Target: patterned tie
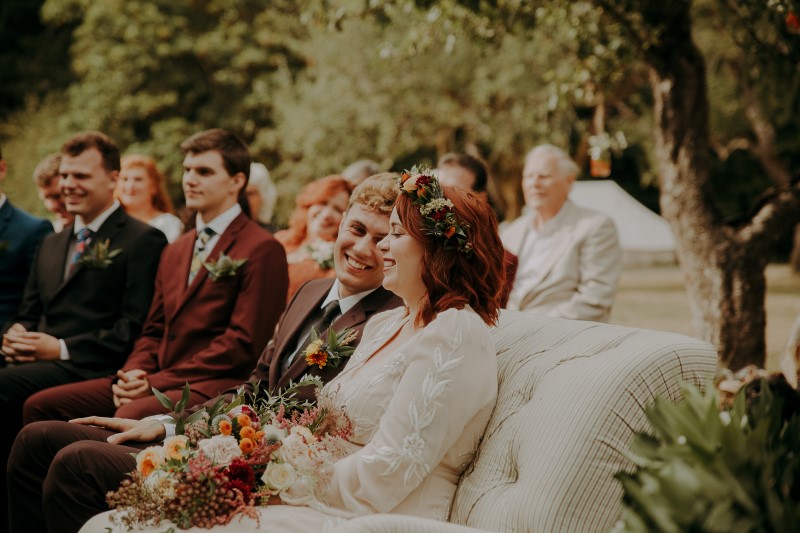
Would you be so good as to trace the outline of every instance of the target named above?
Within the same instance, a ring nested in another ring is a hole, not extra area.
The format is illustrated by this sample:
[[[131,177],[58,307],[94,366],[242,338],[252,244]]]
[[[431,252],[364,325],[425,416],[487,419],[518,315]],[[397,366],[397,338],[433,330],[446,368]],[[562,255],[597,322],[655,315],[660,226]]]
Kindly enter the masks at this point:
[[[71,265],[75,265],[85,253],[88,247],[91,243],[94,232],[87,227],[85,227],[78,231],[76,238],[76,245],[70,263]]]
[[[215,235],[215,231],[211,228],[207,226],[199,233],[195,245],[187,285],[191,284],[201,267],[203,262],[203,254],[210,239]]]
[[[338,301],[331,301],[324,308],[321,316],[313,325],[308,335],[300,345],[299,349],[284,359],[281,370],[284,375],[291,364],[306,348],[312,341],[314,332],[316,332],[318,337],[323,336],[330,327],[334,318],[340,314],[340,306]]]

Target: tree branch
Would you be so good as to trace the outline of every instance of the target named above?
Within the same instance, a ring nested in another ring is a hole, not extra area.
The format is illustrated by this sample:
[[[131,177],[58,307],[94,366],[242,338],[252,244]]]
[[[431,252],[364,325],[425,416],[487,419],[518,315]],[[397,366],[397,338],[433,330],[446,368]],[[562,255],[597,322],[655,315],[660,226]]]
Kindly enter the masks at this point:
[[[751,219],[749,223],[738,231],[738,236],[740,240],[746,247],[754,249],[758,253],[768,253],[774,241],[800,222],[800,184],[794,184],[790,186],[777,186],[767,191],[763,197],[763,202]]]

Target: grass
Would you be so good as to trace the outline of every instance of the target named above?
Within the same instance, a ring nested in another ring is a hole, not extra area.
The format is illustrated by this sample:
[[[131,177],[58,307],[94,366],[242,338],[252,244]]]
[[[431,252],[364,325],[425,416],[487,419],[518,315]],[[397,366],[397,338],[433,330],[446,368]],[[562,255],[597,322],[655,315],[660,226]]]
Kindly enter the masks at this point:
[[[658,267],[627,269],[623,271],[610,322],[616,324],[681,333],[690,336],[696,336],[692,330],[688,297],[682,273],[677,266],[662,266]],[[766,300],[767,320],[766,340],[768,353],[766,367],[771,370],[776,370],[794,320],[800,313],[800,274],[794,274],[786,264],[772,264],[767,269],[767,296]]]

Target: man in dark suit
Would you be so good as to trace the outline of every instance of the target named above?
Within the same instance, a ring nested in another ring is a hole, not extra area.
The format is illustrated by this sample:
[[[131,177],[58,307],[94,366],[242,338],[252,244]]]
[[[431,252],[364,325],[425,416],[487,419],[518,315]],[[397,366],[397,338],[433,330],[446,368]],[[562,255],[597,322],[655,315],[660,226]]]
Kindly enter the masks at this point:
[[[152,299],[155,273],[166,239],[160,231],[127,216],[113,195],[120,166],[119,151],[113,140],[98,132],[86,132],[73,137],[62,146],[61,184],[68,210],[76,215],[75,223],[63,231],[46,237],[39,248],[27,282],[21,306],[2,339],[2,351],[9,366],[0,370],[0,410],[4,417],[4,430],[0,436],[0,459],[5,463],[14,438],[20,427],[23,402],[32,394],[47,387],[94,378],[112,373],[122,365],[140,332]],[[3,493],[0,505],[7,501]]]
[[[52,232],[52,227],[46,220],[34,217],[12,205],[1,188],[7,172],[7,165],[0,151],[0,327],[13,318],[21,300],[26,280],[37,249],[43,238]]]
[[[137,419],[165,411],[152,392],[153,387],[177,401],[186,382],[191,386],[190,406],[212,398],[245,380],[265,347],[285,306],[288,278],[286,256],[281,244],[243,213],[237,201],[241,191],[245,188],[250,167],[250,156],[246,144],[232,133],[219,129],[197,133],[181,144],[185,155],[183,185],[188,207],[197,210],[196,229],[188,232],[164,250],[156,278],[156,290],[147,320],[130,356],[117,375],[46,389],[30,397],[24,405],[24,423],[40,420],[66,420],[90,415],[113,416]],[[203,260],[206,265],[218,264],[222,255],[244,262],[241,266],[218,278],[195,258],[201,246],[205,252]],[[203,243],[209,230],[214,233]]]
[[[157,420],[130,420],[115,418],[91,417],[72,422],[38,422],[25,427],[17,440],[8,467],[11,495],[11,524],[14,531],[23,529],[28,533],[57,529],[64,532],[77,531],[88,518],[106,509],[105,492],[116,488],[136,463],[130,454],[167,435],[167,424]],[[268,344],[250,378],[266,383],[273,390],[308,372],[329,380],[344,367],[309,367],[302,354],[313,326],[323,330],[328,326],[320,321],[324,314],[334,329],[353,327],[360,333],[371,315],[403,305],[401,300],[380,286],[383,279],[383,258],[377,244],[389,231],[389,214],[398,193],[396,175],[386,174],[369,178],[353,191],[348,210],[341,223],[334,250],[335,280],[314,280],[300,288],[279,322],[274,339]]]

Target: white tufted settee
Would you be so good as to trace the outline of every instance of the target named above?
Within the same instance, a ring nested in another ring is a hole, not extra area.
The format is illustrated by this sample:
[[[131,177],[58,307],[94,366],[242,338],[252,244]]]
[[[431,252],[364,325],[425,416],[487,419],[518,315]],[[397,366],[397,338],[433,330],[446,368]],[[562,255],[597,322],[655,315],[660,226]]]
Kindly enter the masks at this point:
[[[608,531],[619,518],[622,491],[613,474],[633,466],[624,456],[634,432],[647,427],[643,409],[658,395],[679,401],[681,380],[702,386],[716,369],[716,353],[711,345],[682,335],[588,322],[564,320],[515,311],[504,311],[493,335],[498,354],[498,401],[473,464],[462,477],[451,508],[450,524],[400,515],[372,515],[352,520],[334,530],[338,533],[464,533],[480,531],[505,532],[567,533]]]

